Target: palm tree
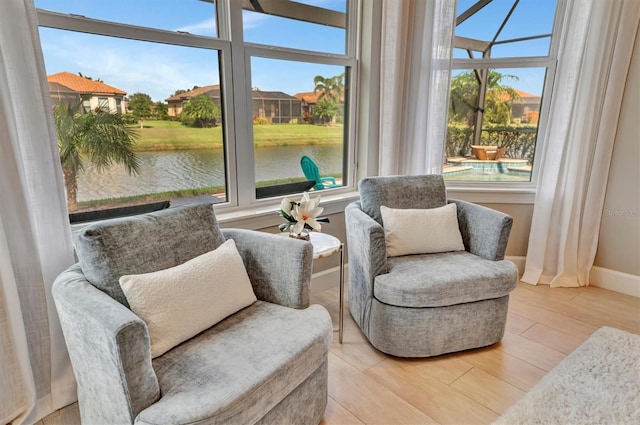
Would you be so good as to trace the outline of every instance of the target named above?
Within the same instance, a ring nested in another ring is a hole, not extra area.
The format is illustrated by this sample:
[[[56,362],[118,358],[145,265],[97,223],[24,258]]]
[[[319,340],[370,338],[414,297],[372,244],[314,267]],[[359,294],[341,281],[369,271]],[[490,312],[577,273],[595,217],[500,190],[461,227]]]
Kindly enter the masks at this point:
[[[503,84],[503,80],[513,80],[517,81],[518,77],[514,75],[503,74],[494,70],[489,70],[487,78],[487,87],[484,105],[478,105],[478,97],[480,86],[479,74],[474,71],[470,71],[459,74],[453,77],[451,81],[450,102],[450,121],[466,121],[470,127],[474,126],[476,122],[477,112],[487,110],[487,122],[509,114],[511,102],[520,100],[520,96],[512,87]]]
[[[210,123],[214,126],[216,125],[216,119],[221,113],[220,109],[207,94],[202,94],[192,98],[183,105],[182,116],[188,120],[182,120],[188,125],[203,127],[209,127]]]
[[[322,108],[322,112],[316,113],[314,107],[314,115],[323,114],[322,121],[327,122],[335,120],[335,116],[341,113],[342,111],[341,105],[344,97],[344,73],[340,74],[340,75],[332,77],[323,77],[319,75],[314,78],[314,93],[319,93],[316,108]]]
[[[314,78],[314,93],[320,93],[317,99],[325,99],[338,105],[342,102],[344,95],[344,73],[340,74],[340,75],[332,77],[323,77],[319,75]]]
[[[134,129],[127,126],[121,114],[113,114],[106,110],[99,108],[94,111],[86,113],[79,113],[80,104],[59,104],[54,106],[54,116],[58,139],[58,144],[67,195],[67,203],[69,211],[74,211],[78,209],[77,198],[77,177],[84,167],[84,161],[88,161],[100,171],[116,163],[121,163],[126,167],[129,173],[137,173],[139,169],[139,160],[133,149],[137,136]]]

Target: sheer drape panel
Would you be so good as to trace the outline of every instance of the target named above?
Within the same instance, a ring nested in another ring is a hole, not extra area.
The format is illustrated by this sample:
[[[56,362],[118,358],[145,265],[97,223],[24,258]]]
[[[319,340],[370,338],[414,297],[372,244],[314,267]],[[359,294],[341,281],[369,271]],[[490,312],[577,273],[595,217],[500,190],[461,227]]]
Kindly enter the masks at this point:
[[[26,338],[26,330],[23,324],[22,315],[17,291],[17,287],[9,254],[9,249],[1,220],[0,221],[0,375],[0,381],[3,389],[0,398],[0,424],[8,423],[28,411],[35,399],[35,389],[33,385],[26,384],[33,382],[29,358],[29,351]],[[4,130],[0,126],[0,131]]]
[[[434,7],[433,14],[433,29],[432,54],[428,103],[426,135],[427,141],[425,159],[418,164],[414,164],[415,173],[426,173],[437,174],[442,172],[446,140],[449,103],[450,84],[456,12],[456,1],[433,2]],[[428,168],[420,170],[421,164],[426,164]]]
[[[31,0],[4,0],[0,17],[0,172],[0,223],[2,227],[0,244],[2,291],[0,322],[3,327],[3,355],[10,362],[1,364],[1,373],[10,379],[0,387],[1,407],[0,418],[17,423],[30,423],[75,400],[75,386],[50,290],[51,285],[58,274],[73,262],[73,255],[62,181],[45,72],[39,40],[35,10]],[[3,385],[9,381],[16,385]]]
[[[438,0],[428,1],[399,0],[395,1],[384,1],[382,23],[380,145],[380,175],[440,173],[442,169],[448,105],[448,99],[455,16],[455,1]]]
[[[636,0],[587,1],[568,0],[561,35],[556,76],[549,114],[549,123],[545,134],[546,144],[540,159],[540,172],[523,281],[533,284],[546,283],[556,286],[583,286],[589,284],[589,273],[594,261],[612,151],[625,84],[640,16],[640,3]]]

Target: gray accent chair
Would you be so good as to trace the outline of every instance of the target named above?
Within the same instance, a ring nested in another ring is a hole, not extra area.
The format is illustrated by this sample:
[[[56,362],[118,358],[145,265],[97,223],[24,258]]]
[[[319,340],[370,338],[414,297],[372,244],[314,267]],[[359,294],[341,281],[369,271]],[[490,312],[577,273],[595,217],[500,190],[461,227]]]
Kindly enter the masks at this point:
[[[139,216],[110,220],[86,227],[75,235],[74,242],[79,262],[61,274],[53,284],[53,294],[78,386],[79,405],[82,423],[90,424],[316,424],[320,421],[327,403],[327,359],[332,336],[331,320],[327,311],[319,305],[309,306],[309,289],[312,266],[312,247],[309,243],[260,232],[236,229],[219,229],[211,204],[175,208]],[[156,358],[151,358],[149,335],[145,323],[130,310],[118,283],[119,275],[150,272],[175,266],[215,248],[225,241],[225,237],[234,239],[245,265],[258,301]]]
[[[501,340],[504,334],[509,294],[515,288],[518,278],[517,270],[514,264],[503,259],[512,223],[510,216],[481,206],[462,201],[447,200],[444,181],[441,175],[372,177],[359,182],[360,200],[347,206],[345,213],[349,259],[349,306],[351,314],[372,345],[381,351],[399,357],[426,357],[491,345]],[[380,211],[381,204],[390,208],[422,209],[445,206],[449,202],[456,202],[459,226],[466,251],[391,257],[386,256],[385,236]]]

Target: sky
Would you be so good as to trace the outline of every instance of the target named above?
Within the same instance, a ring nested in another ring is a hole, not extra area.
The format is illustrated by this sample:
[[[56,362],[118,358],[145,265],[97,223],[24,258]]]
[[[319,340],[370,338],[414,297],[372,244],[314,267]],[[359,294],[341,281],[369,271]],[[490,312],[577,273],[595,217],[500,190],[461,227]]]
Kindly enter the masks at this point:
[[[65,71],[92,77],[132,94],[137,92],[148,93],[155,102],[169,98],[176,90],[219,83],[219,56],[216,50],[183,47],[72,32],[40,27],[40,36],[48,74]],[[36,6],[45,10],[82,15],[92,18],[173,31],[185,31],[196,35],[217,36],[215,10],[212,3],[195,0],[35,0]],[[345,53],[345,30],[243,11],[244,37],[248,42],[340,54]],[[291,95],[300,92],[313,91],[313,78],[317,75],[328,77],[344,73],[344,67],[258,58],[251,58],[252,87],[267,91],[281,91]],[[509,23],[498,39],[507,39],[551,32],[555,0],[521,0]],[[480,12],[456,28],[456,35],[491,40],[514,0],[495,0]],[[545,73],[539,69],[518,71],[519,80],[508,81],[511,86],[530,93],[541,93]],[[522,54],[523,49],[543,56],[548,50],[548,38],[494,49],[494,57],[509,57]],[[345,12],[346,0],[315,0],[305,2],[316,6]],[[476,0],[458,0],[458,13],[469,7]],[[456,52],[454,57],[466,57],[466,53]],[[500,70],[510,74],[510,70]]]

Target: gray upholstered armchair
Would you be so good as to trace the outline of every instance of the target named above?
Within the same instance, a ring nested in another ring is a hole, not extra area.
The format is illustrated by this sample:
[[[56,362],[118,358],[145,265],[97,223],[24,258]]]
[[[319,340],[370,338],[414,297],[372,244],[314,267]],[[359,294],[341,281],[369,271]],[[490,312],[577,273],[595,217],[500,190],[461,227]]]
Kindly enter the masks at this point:
[[[308,243],[259,232],[235,229],[219,230],[211,205],[198,205],[170,209],[145,215],[106,221],[87,227],[74,237],[79,262],[60,275],[53,286],[53,293],[78,386],[79,407],[83,424],[280,424],[284,423],[317,424],[322,417],[327,401],[327,357],[332,335],[331,321],[327,311],[319,305],[309,306],[309,290],[312,262],[312,247]],[[216,248],[224,242],[226,237],[234,240],[258,300],[152,360],[148,327],[129,307],[117,280],[120,275],[146,273],[175,266]]]
[[[386,353],[402,357],[426,357],[490,345],[500,340],[504,333],[509,295],[518,281],[516,265],[503,259],[512,223],[512,217],[493,210],[462,201],[447,201],[445,185],[441,175],[423,176],[373,177],[364,179],[359,183],[360,201],[348,205],[345,211],[349,258],[349,305],[351,314],[373,346]],[[387,257],[380,207],[407,209],[425,209],[445,206],[449,202],[456,202],[458,223],[465,251]]]

